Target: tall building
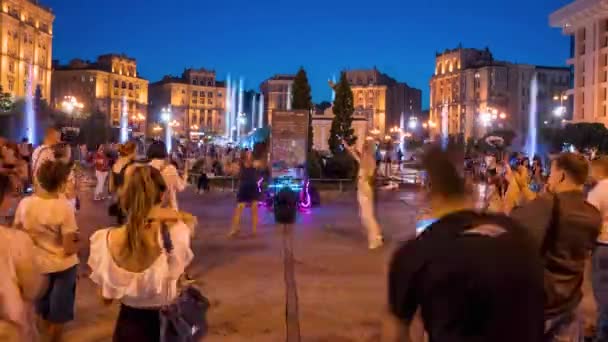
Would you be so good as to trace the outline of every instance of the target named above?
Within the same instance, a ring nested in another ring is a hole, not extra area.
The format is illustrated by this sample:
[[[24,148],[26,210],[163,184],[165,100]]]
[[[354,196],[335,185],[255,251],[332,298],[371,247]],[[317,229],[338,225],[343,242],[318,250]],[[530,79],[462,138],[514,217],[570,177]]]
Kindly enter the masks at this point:
[[[433,136],[463,134],[465,139],[480,138],[491,130],[502,129],[513,130],[517,135],[517,142],[523,145],[528,128],[530,107],[533,93],[537,89],[537,121],[538,125],[553,123],[557,120],[561,121],[566,116],[555,117],[554,112],[557,107],[564,105],[568,108],[568,101],[561,100],[568,88],[570,80],[570,72],[568,68],[551,67],[517,64],[495,60],[489,49],[479,50],[459,47],[436,55],[435,72],[430,81],[430,118]],[[532,87],[532,81],[536,76],[536,88]],[[566,108],[567,114],[572,111]]]
[[[174,129],[180,134],[184,134],[194,131],[202,131],[208,134],[223,134],[225,130],[225,103],[226,87],[224,83],[216,80],[216,71],[202,69],[186,69],[180,77],[166,76],[160,81],[150,84],[150,109],[152,121],[161,122],[161,109],[171,107],[172,115],[172,120],[177,120],[180,125]]]
[[[119,126],[122,115],[127,115],[130,122],[138,131],[145,131],[148,108],[148,81],[140,77],[138,73],[136,60],[123,55],[115,54],[107,54],[98,57],[95,62],[85,61],[76,58],[66,65],[60,65],[58,61],[54,61],[51,104],[60,109],[67,97],[73,97],[84,106],[84,111],[92,112],[96,111],[106,114],[112,126]]]
[[[346,71],[346,76],[352,88],[354,99],[355,115],[365,116],[370,129],[377,129],[383,134],[390,130],[391,127],[398,126],[405,120],[412,116],[418,116],[421,112],[421,100],[422,94],[421,90],[410,87],[405,83],[401,83],[374,68],[365,70],[350,70]]]
[[[16,97],[24,97],[29,88],[32,96],[38,86],[44,98],[49,99],[51,88],[52,47],[54,15],[50,9],[38,4],[38,1],[30,0],[1,0],[0,25],[0,38],[1,42],[0,49],[0,84],[5,92],[9,92]]]
[[[293,83],[295,79],[295,75],[278,74],[264,81],[260,86],[264,108],[264,125],[272,123],[272,110],[291,110],[291,100]]]
[[[571,36],[570,57],[566,63],[573,68],[574,80],[570,94],[573,98],[574,108],[573,122],[598,122],[608,126],[608,5],[608,0],[577,0],[551,14],[550,23],[551,27],[561,28],[564,34]]]

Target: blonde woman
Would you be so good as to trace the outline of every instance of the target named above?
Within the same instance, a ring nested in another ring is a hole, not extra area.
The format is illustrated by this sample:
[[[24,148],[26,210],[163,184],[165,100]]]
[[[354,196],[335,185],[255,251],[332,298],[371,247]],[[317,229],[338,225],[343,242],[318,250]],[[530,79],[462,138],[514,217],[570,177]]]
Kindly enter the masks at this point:
[[[367,231],[368,237],[368,243],[369,249],[377,249],[383,245],[383,238],[381,229],[376,219],[374,209],[374,190],[376,166],[375,155],[375,145],[367,141],[364,142],[362,152],[356,151],[344,141],[342,141],[344,148],[355,158],[359,165],[357,189],[357,197],[359,205],[361,221]]]
[[[128,178],[124,194],[121,198],[121,205],[128,214],[127,223],[121,227],[99,230],[91,238],[91,250],[88,263],[92,270],[91,280],[99,286],[101,295],[107,305],[113,301],[119,301],[121,305],[113,336],[113,342],[160,341],[160,321],[159,314],[161,307],[176,297],[178,279],[193,258],[193,254],[190,248],[190,229],[180,214],[168,208],[160,207],[167,188],[160,171],[150,166],[133,165],[127,172]],[[163,234],[168,234],[173,245],[173,250],[169,253],[163,246]],[[163,229],[163,222],[167,224],[168,230]]]

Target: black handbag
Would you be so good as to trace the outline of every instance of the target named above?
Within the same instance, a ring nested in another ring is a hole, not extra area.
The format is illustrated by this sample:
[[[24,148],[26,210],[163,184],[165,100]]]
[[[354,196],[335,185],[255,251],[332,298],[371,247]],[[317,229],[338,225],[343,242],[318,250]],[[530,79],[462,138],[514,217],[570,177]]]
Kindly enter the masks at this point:
[[[160,313],[161,328],[160,335],[160,342],[191,342],[200,341],[207,334],[208,330],[206,315],[210,305],[208,299],[195,287],[189,285],[182,289],[176,298],[172,301],[167,300],[167,304],[161,308]],[[162,223],[161,233],[162,237],[164,250],[170,255],[173,249],[173,244],[170,237],[169,230],[166,223]],[[166,286],[167,291],[170,286]]]

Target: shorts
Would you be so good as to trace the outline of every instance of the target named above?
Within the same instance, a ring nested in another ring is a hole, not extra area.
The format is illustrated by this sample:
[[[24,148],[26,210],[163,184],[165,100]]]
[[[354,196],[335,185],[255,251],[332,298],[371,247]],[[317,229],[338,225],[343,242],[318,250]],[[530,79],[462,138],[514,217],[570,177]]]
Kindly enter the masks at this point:
[[[76,288],[77,270],[77,265],[63,271],[47,274],[48,278],[48,288],[46,292],[41,298],[36,301],[36,312],[46,321],[56,324],[62,324],[74,320],[74,312]]]

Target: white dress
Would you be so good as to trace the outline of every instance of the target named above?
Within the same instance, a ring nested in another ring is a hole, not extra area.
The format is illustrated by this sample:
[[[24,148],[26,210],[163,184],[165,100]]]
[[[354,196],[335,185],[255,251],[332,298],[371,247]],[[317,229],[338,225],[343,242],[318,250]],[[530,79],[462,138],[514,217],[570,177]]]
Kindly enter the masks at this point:
[[[91,245],[88,263],[92,270],[90,279],[100,287],[102,296],[107,299],[113,299],[118,300],[125,305],[135,308],[153,308],[162,306],[177,296],[177,280],[193,259],[193,254],[190,248],[190,230],[184,223],[180,222],[173,225],[170,229],[170,234],[174,249],[170,255],[163,252],[151,266],[142,272],[130,272],[118,266],[111,255],[108,244],[108,231],[112,228],[100,230],[93,234],[90,240]],[[162,247],[162,239],[159,234],[159,243]]]

